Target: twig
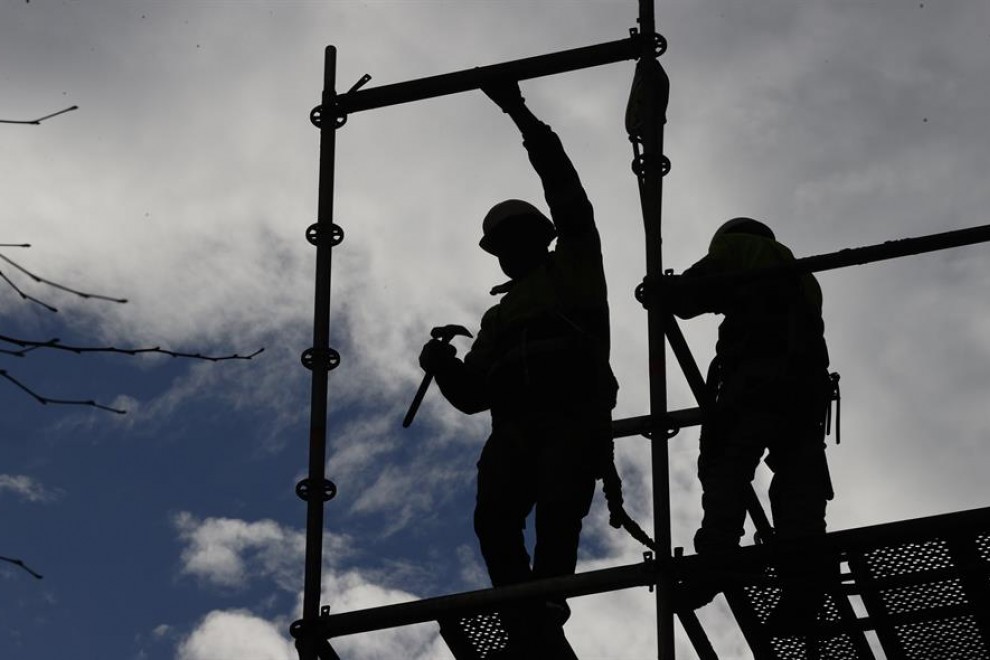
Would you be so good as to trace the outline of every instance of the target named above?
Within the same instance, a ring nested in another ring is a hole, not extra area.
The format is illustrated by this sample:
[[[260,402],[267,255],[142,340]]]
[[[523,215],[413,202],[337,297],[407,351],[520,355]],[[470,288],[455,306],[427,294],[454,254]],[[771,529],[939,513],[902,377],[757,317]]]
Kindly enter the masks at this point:
[[[29,271],[1,253],[0,259],[8,263],[38,283],[42,283],[85,299],[95,299],[124,304],[128,299],[116,298],[100,294],[88,293],[74,289],[50,280],[41,277]],[[0,272],[0,276],[22,296],[40,304],[53,311],[58,310],[24,293],[12,283],[12,281]]]
[[[72,106],[51,114],[39,118],[34,120],[4,120],[0,119],[0,123],[4,123],[28,125],[40,125],[40,123],[46,120],[65,113],[78,109],[77,104]]]
[[[149,354],[153,353],[166,355],[176,358],[198,359],[213,362],[236,360],[249,360],[264,352],[263,347],[247,355],[236,354],[221,356],[212,356],[199,353],[189,353],[169,350],[157,347],[130,348],[78,346],[63,344],[57,337],[46,341],[39,341],[23,339],[0,334],[0,341],[19,346],[24,350],[18,351],[0,350],[9,355],[22,356],[29,351],[41,348],[61,350],[78,354],[99,352],[100,353],[112,353],[130,355]]]
[[[44,577],[32,569],[25,564],[22,560],[8,557],[0,556],[0,561],[4,561],[18,566],[24,570],[37,579],[41,579]]]
[[[233,360],[249,360],[263,352],[263,347],[247,355],[210,356],[199,353],[187,353],[168,350],[159,347],[145,348],[89,347],[64,345],[57,339],[41,342],[0,335],[0,341],[20,346],[23,350],[15,351],[0,348],[0,353],[23,358],[28,352],[41,348],[62,350],[79,354],[97,352],[133,355],[156,353],[178,358],[197,359],[214,362]],[[125,410],[115,408],[89,400],[56,399],[41,395],[14,377],[5,370],[0,370],[0,377],[9,381],[43,405],[52,404],[89,406],[118,414],[126,414]]]
[[[12,376],[5,370],[0,370],[0,377],[9,381],[25,392],[43,405],[51,404],[88,406],[111,412],[118,414],[126,414],[125,410],[113,408],[96,402],[92,400],[78,400],[58,399],[42,396]]]
[[[26,293],[22,290],[1,271],[0,272],[0,278],[10,286],[16,293],[20,295],[22,299],[28,300],[41,306],[52,312],[58,312],[58,309],[31,295]]]

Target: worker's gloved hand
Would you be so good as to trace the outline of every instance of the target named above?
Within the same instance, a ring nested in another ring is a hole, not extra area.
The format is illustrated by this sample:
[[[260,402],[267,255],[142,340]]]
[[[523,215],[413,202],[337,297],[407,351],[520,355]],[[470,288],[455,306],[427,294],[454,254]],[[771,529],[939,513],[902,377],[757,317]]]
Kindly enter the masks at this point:
[[[427,372],[434,373],[441,371],[455,359],[456,352],[456,348],[449,343],[436,340],[431,340],[425,344],[419,357],[419,363],[422,369]]]
[[[524,106],[525,102],[518,85],[517,81],[499,81],[482,86],[482,91],[505,112],[509,113],[514,109]]]

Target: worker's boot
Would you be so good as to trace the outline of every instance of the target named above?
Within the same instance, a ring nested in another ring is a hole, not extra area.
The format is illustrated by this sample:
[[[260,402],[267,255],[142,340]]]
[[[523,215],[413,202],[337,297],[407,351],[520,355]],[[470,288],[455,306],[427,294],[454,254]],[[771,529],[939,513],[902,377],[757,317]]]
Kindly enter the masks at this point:
[[[780,556],[776,562],[776,571],[781,581],[781,598],[764,624],[772,634],[783,636],[807,634],[814,630],[818,622],[818,616],[825,603],[826,595],[838,585],[840,579],[838,562],[830,557],[819,555],[807,548],[805,544],[793,543],[779,544]]]
[[[679,581],[676,586],[674,598],[675,611],[693,611],[711,603],[723,589],[723,583],[713,575],[698,573]],[[716,574],[724,571],[738,547],[707,530],[701,529],[695,536],[694,542],[696,551],[699,557],[703,558],[706,571]]]
[[[543,617],[541,635],[542,658],[549,660],[578,660],[565,637],[563,628],[564,624],[570,617],[570,609],[564,600],[552,600],[545,603],[543,610]]]
[[[536,660],[540,657],[539,648],[541,644],[541,628],[539,621],[540,608],[532,603],[526,602],[504,608],[500,613],[500,619],[508,638],[508,647],[492,657],[500,660]]]
[[[489,656],[494,660],[578,660],[564,634],[563,625],[570,616],[570,610],[564,601],[549,601],[541,604],[531,603],[501,611],[500,618],[508,636],[509,643],[507,648]]]

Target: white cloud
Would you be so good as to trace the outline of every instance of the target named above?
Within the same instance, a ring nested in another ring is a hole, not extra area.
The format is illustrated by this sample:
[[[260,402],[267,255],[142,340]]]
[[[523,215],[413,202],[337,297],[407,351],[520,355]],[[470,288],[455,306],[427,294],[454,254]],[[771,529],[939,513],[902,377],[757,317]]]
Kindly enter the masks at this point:
[[[184,571],[204,578],[208,583],[221,587],[243,584],[253,560],[246,556],[253,550],[262,556],[257,567],[259,573],[278,574],[284,570],[283,562],[302,562],[296,541],[302,534],[274,525],[269,521],[250,522],[232,519],[209,519],[201,521],[183,512],[174,520],[181,538],[190,543],[183,555]],[[177,660],[220,660],[245,657],[278,660],[297,656],[286,633],[291,617],[264,618],[245,610],[216,610],[207,614],[178,645]],[[383,660],[400,657],[415,660],[445,660],[449,657],[434,625],[425,624],[332,640],[333,645],[343,656],[357,660]],[[334,610],[340,612],[415,600],[415,594],[383,585],[395,578],[396,566],[387,571],[339,570],[328,564],[324,569],[323,584],[326,601],[334,603]],[[276,586],[282,591],[295,593],[302,582],[300,577],[294,581],[276,580]],[[162,625],[155,629],[155,636],[171,633],[171,627]],[[336,547],[330,554],[340,557]],[[299,617],[299,605],[292,616]],[[285,553],[287,540],[291,548]]]
[[[32,477],[25,475],[0,474],[0,494],[7,492],[11,493],[15,496],[31,502],[49,502],[55,500],[61,495],[61,491],[47,487]]]
[[[421,624],[364,634],[335,638],[330,641],[339,655],[356,660],[384,660],[388,658],[409,658],[413,660],[446,660],[450,657],[438,635],[438,630],[434,624]],[[328,571],[324,576],[323,587],[327,602],[333,602],[334,612],[344,612],[415,600],[415,595],[399,590],[381,586],[360,571],[340,572]]]
[[[298,656],[293,643],[276,623],[257,617],[246,611],[237,610],[233,611],[212,611],[205,616],[190,635],[182,640],[177,649],[176,660],[243,660],[247,658],[254,660],[295,660]]]
[[[242,587],[255,578],[273,578],[277,583],[290,584],[300,580],[305,546],[304,535],[300,532],[283,526],[271,520],[251,522],[228,518],[212,518],[200,519],[187,512],[180,512],[173,517],[173,524],[186,547],[182,550],[182,572],[194,576],[214,585],[227,588]]]

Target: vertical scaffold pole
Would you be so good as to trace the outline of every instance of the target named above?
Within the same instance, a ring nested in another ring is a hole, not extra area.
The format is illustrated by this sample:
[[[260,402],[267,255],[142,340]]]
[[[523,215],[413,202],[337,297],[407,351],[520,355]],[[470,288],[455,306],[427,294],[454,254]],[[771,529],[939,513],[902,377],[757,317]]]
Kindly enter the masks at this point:
[[[343,118],[336,116],[336,47],[328,46],[325,51],[323,103],[312,111],[311,120],[320,130],[320,165],[317,222],[307,229],[306,238],[316,249],[313,346],[302,354],[302,363],[312,372],[308,476],[296,486],[296,492],[307,504],[305,571],[302,619],[294,623],[290,631],[295,639],[301,660],[315,660],[323,655],[320,642],[316,635],[320,614],[324,520],[324,504],[335,496],[336,486],[326,478],[327,406],[329,372],[339,364],[340,356],[329,344],[329,322],[332,248],[342,240],[342,231],[333,221],[333,204],[335,165],[335,132],[343,123]]]
[[[664,421],[667,409],[664,313],[656,296],[651,295],[659,283],[663,273],[661,228],[662,196],[662,178],[665,173],[663,150],[663,128],[661,123],[666,107],[657,107],[660,101],[657,78],[647,74],[641,81],[646,87],[643,99],[645,116],[654,120],[644,122],[640,136],[642,153],[638,155],[638,175],[645,236],[646,258],[646,277],[645,282],[648,320],[648,353],[651,426],[651,462],[653,489],[654,530],[661,569],[656,593],[658,652],[659,660],[673,660],[675,656],[673,630],[673,576],[669,568],[672,551],[671,545],[667,431]],[[639,27],[642,39],[639,67],[644,67],[658,56],[658,44],[655,40],[656,26],[653,0],[639,0]]]

